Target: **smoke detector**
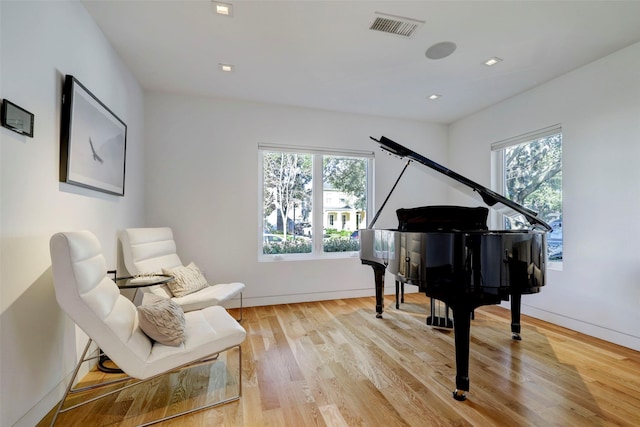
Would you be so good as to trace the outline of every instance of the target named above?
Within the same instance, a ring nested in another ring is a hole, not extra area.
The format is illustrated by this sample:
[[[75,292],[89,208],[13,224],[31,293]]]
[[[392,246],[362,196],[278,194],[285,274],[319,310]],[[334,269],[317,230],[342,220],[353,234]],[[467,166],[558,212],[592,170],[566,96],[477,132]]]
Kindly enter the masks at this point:
[[[410,38],[425,21],[392,15],[379,12],[375,12],[374,20],[368,29],[372,30],[379,31],[404,37]]]

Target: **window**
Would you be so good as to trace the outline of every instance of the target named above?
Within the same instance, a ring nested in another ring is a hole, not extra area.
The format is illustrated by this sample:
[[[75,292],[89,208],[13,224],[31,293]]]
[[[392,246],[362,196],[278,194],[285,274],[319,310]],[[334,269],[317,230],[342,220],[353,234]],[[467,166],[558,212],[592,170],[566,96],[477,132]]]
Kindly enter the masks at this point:
[[[260,184],[261,196],[260,217],[261,231],[259,257],[264,260],[271,259],[304,259],[326,256],[329,252],[332,256],[349,255],[359,250],[358,230],[366,226],[367,214],[370,210],[373,152],[359,152],[260,145]]]
[[[562,133],[560,125],[551,127],[496,143],[491,146],[495,156],[498,174],[495,181],[498,189],[505,197],[537,212],[539,217],[550,225],[552,229],[547,236],[549,261],[562,261],[563,257],[562,176]],[[504,216],[504,224],[507,229],[516,229],[521,228],[525,225],[517,218],[511,218]]]

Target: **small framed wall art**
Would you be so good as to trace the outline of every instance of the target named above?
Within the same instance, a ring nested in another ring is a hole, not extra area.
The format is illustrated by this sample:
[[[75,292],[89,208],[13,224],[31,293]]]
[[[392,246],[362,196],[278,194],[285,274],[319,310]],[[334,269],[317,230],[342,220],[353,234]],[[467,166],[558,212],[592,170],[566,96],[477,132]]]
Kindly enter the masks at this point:
[[[60,153],[60,181],[120,196],[124,196],[127,125],[119,118],[72,75],[66,75],[64,85],[62,103]]]
[[[34,121],[34,115],[28,111],[5,99],[3,99],[1,109],[1,125],[6,128],[18,133],[29,137],[33,137]]]

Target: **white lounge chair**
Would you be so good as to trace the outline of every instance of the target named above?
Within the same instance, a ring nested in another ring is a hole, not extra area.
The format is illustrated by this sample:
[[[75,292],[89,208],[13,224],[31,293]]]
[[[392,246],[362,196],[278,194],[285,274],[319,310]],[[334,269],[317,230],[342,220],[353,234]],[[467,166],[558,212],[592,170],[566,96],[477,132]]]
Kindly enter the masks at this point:
[[[162,273],[162,269],[172,269],[183,265],[181,260],[177,253],[176,246],[171,228],[167,227],[158,227],[156,228],[129,228],[121,232],[119,236],[122,246],[122,251],[125,267],[131,275],[135,275],[151,273]],[[174,296],[167,285],[154,286],[139,289],[143,292],[151,292],[166,298],[171,298],[182,307],[185,312],[199,309],[213,305],[222,305],[233,298],[239,296],[240,300],[240,316],[238,320],[242,320],[242,293],[245,288],[244,283],[233,282],[221,284],[213,284],[190,294],[178,297]]]
[[[59,414],[140,383],[135,381],[118,389],[63,409],[68,394],[86,389],[71,389],[81,364],[90,359],[86,357],[92,342],[96,343],[102,351],[128,375],[133,379],[146,381],[195,364],[213,361],[223,352],[230,350],[238,353],[237,395],[185,410],[151,422],[146,425],[173,418],[199,410],[238,400],[241,395],[241,344],[247,334],[240,324],[221,306],[212,306],[184,313],[182,343],[176,346],[162,344],[148,337],[140,327],[139,309],[127,298],[120,294],[119,288],[107,274],[107,269],[99,241],[88,231],[56,233],[50,240],[53,278],[56,298],[61,308],[90,338],[73,374],[66,391],[57,409],[51,424],[53,426]]]

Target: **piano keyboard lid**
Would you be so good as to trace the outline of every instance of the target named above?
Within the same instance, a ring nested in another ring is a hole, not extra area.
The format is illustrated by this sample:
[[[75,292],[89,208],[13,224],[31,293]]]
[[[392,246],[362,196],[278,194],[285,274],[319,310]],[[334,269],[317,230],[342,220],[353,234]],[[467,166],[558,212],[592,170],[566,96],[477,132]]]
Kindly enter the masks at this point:
[[[546,222],[537,217],[537,213],[463,176],[407,148],[384,136],[378,140],[373,137],[369,137],[378,143],[382,149],[395,156],[416,161],[452,179],[462,185],[462,190],[473,189],[472,196],[480,196],[483,202],[505,215],[512,218],[518,215],[522,215],[533,229],[548,231],[552,229]]]

